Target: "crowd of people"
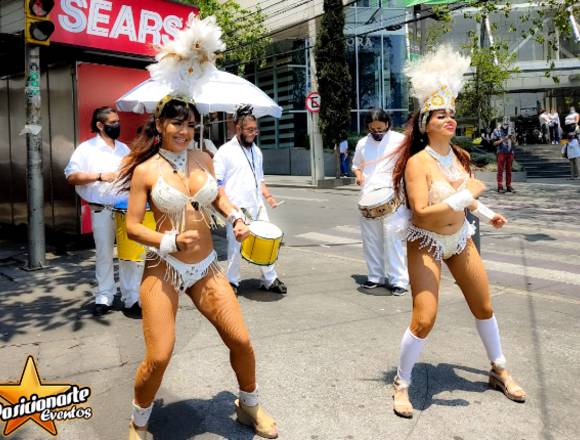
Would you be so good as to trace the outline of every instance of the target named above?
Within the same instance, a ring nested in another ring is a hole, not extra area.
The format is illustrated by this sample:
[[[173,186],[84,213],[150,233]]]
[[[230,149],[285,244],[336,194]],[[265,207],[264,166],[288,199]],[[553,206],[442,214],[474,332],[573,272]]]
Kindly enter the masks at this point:
[[[129,197],[125,215],[121,218],[128,238],[143,248],[139,259],[119,263],[122,296],[126,310],[141,314],[146,353],[136,372],[129,439],[146,439],[154,400],[171,357],[175,340],[175,322],[179,299],[185,294],[215,328],[230,353],[230,363],[239,385],[239,398],[233,403],[239,422],[252,427],[257,435],[267,438],[278,437],[278,425],[259,402],[256,374],[256,359],[237,295],[240,288],[240,243],[250,235],[249,225],[253,220],[268,221],[268,210],[279,205],[264,181],[262,152],[255,142],[258,135],[257,121],[249,105],[240,106],[233,118],[235,135],[210,156],[205,152],[195,134],[200,117],[193,99],[173,93],[162,99],[130,148],[117,140],[120,130],[118,114],[111,107],[96,108],[91,125],[97,136],[77,147],[64,174],[90,208],[96,247],[96,268],[95,317],[109,312],[116,291],[113,275],[113,250],[117,226],[112,215],[117,203],[115,197]],[[508,221],[478,200],[486,186],[472,175],[469,154],[451,142],[456,130],[455,105],[470,60],[444,47],[405,68],[421,109],[409,119],[404,135],[393,131],[390,118],[383,109],[369,110],[366,121],[367,134],[357,142],[351,168],[361,189],[359,205],[361,234],[368,276],[361,288],[370,290],[384,285],[396,296],[402,297],[410,290],[412,305],[411,320],[401,339],[399,364],[393,384],[393,411],[404,419],[414,416],[409,395],[413,367],[418,360],[435,321],[438,306],[441,266],[445,263],[463,293],[490,362],[489,383],[514,401],[525,402],[526,394],[509,373],[491,300],[490,287],[482,260],[471,238],[475,227],[465,218],[468,211],[498,229]],[[211,230],[226,223],[229,253],[225,270],[217,263]],[[261,267],[262,288],[279,296],[288,293],[273,264]],[[491,136],[506,170],[513,156],[506,127],[501,126]],[[148,212],[154,219],[153,226],[144,224]],[[507,173],[506,191],[514,191]]]

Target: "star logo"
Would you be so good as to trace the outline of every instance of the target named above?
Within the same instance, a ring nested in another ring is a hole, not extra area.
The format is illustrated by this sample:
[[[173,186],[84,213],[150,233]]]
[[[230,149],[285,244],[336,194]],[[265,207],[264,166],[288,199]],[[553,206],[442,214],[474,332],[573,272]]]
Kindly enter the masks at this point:
[[[0,418],[6,422],[3,435],[8,436],[30,420],[54,436],[58,435],[54,419],[62,420],[66,418],[56,417],[65,412],[58,409],[69,407],[74,403],[84,403],[90,394],[90,388],[79,389],[76,385],[68,384],[46,384],[41,381],[36,364],[32,356],[28,356],[19,383],[0,383],[0,403],[8,402],[8,405],[0,405]],[[67,418],[77,418],[79,416],[72,415]],[[74,406],[73,411],[79,411]]]

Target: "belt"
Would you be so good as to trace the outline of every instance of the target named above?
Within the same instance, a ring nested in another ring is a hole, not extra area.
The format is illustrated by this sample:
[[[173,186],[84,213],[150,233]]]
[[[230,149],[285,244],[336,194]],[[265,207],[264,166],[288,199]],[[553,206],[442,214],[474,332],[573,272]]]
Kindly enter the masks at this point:
[[[97,203],[93,203],[92,202],[88,203],[91,209],[92,210],[96,213],[98,213],[104,210],[111,210],[112,212],[113,206],[111,205],[105,205]]]

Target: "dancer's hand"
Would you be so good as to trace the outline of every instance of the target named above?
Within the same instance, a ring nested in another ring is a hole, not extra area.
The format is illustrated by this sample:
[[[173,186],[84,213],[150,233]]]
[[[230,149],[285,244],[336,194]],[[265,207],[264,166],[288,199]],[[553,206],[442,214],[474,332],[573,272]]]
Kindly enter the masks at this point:
[[[470,178],[467,183],[466,185],[466,189],[470,191],[474,198],[476,198],[484,192],[486,188],[485,184],[481,181],[477,179],[471,178]]]
[[[507,219],[503,216],[499,214],[496,214],[490,222],[491,225],[495,227],[493,228],[499,229],[502,227],[507,223]]]
[[[177,246],[180,251],[189,250],[193,248],[200,239],[200,235],[198,231],[194,230],[187,230],[177,235],[176,240]]]
[[[233,227],[233,232],[236,239],[239,242],[243,241],[249,234],[250,232],[248,226],[241,220],[237,220]]]

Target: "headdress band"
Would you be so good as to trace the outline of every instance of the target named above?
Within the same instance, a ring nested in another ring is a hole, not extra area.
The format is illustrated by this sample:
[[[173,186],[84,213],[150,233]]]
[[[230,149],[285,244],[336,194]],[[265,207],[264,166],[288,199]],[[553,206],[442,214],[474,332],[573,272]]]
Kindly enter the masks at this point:
[[[171,101],[175,101],[183,103],[187,105],[191,105],[195,106],[195,101],[191,98],[187,96],[183,95],[167,95],[161,99],[158,103],[156,107],[155,114],[155,119],[159,118],[159,117],[167,103]]]

